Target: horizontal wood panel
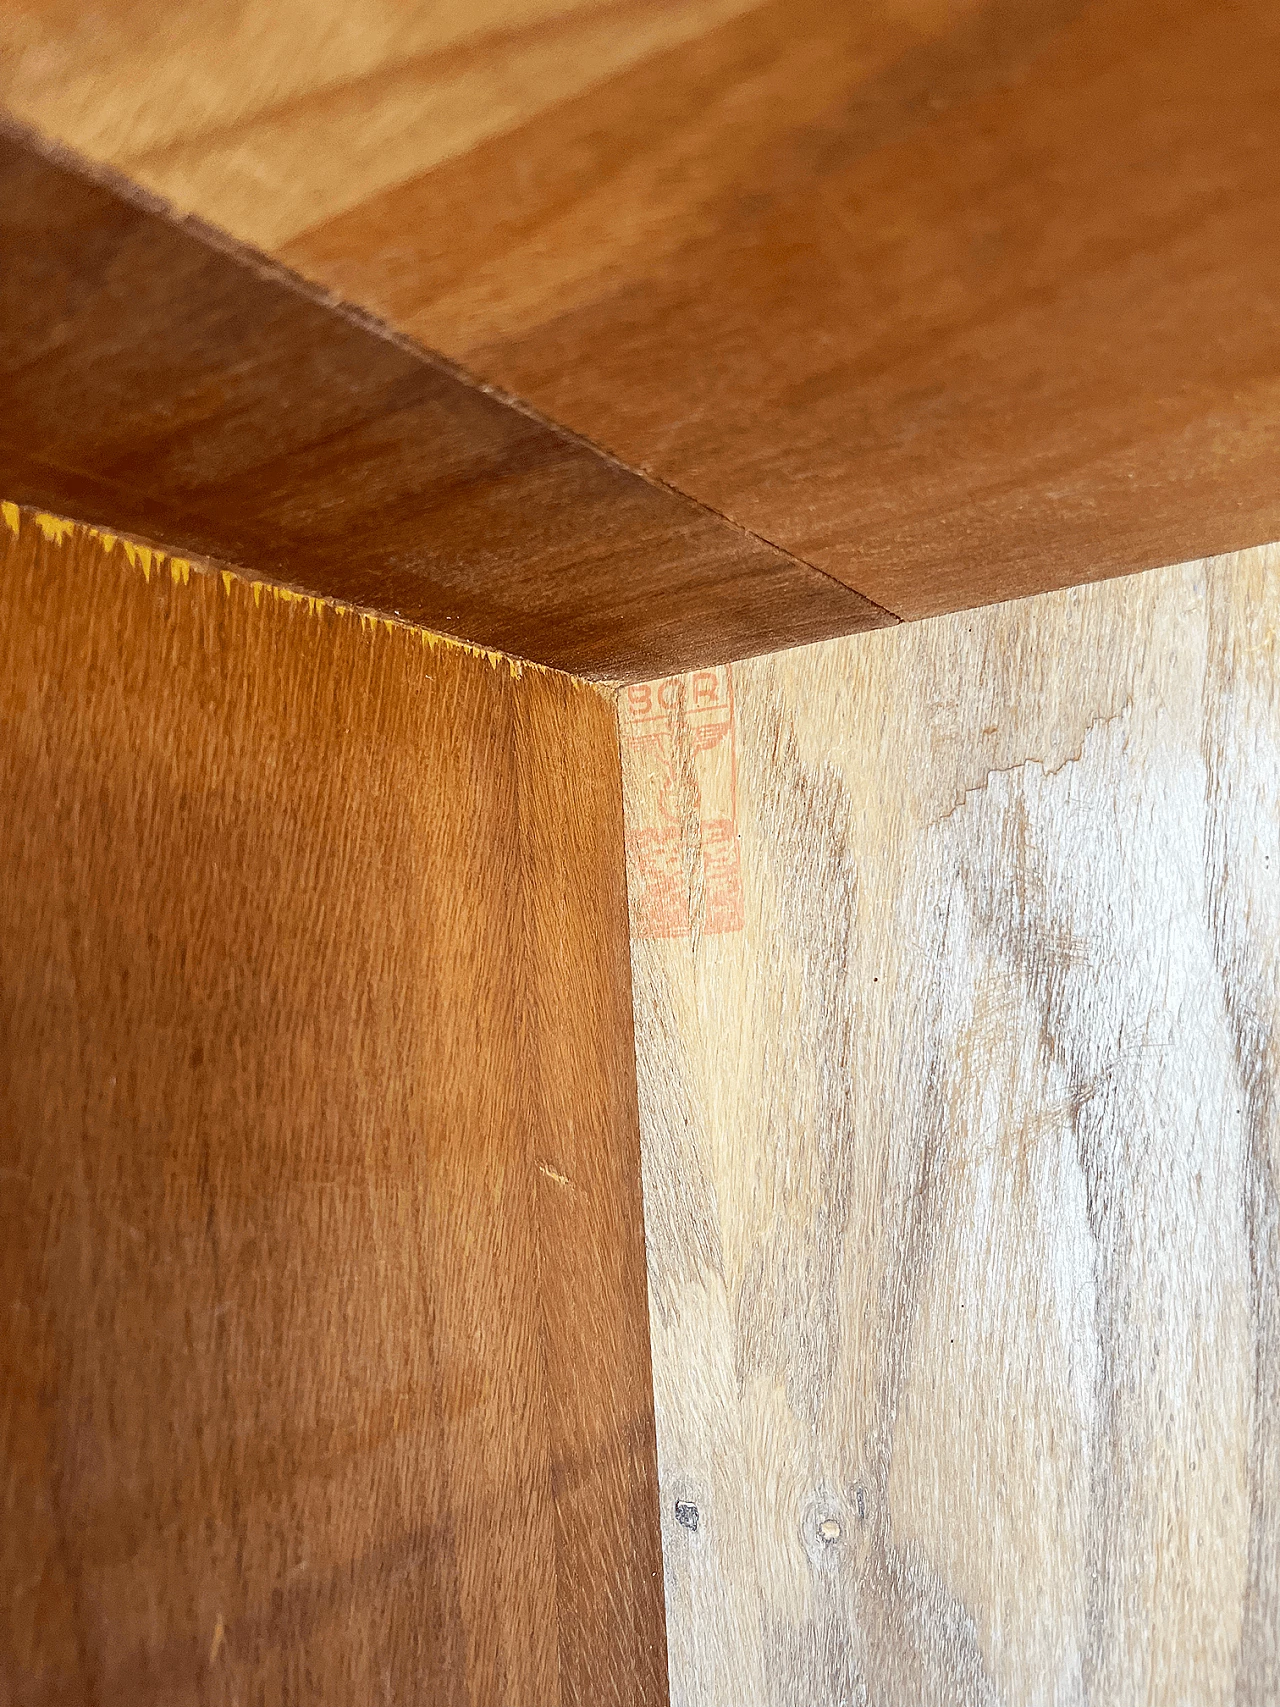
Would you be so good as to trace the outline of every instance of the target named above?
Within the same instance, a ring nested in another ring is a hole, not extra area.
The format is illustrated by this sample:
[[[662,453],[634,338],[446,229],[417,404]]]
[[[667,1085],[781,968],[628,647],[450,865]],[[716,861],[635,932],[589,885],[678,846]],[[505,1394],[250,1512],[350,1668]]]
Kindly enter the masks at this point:
[[[445,642],[154,556],[6,506],[0,530],[0,1292],[6,1319],[0,1342],[0,1697],[9,1704],[431,1701],[477,1707],[649,1707],[666,1689],[618,776],[612,706],[592,689],[550,672],[496,666]]]
[[[905,29],[893,13],[778,2],[716,32],[718,75],[672,51],[631,107],[625,78],[601,94],[582,126],[611,126],[594,150],[604,180],[565,209],[522,204],[528,249],[491,243],[480,310],[466,280],[402,321],[420,336],[607,446],[909,619],[1280,538],[1280,502],[1273,477],[1280,419],[1280,331],[1268,234],[1280,220],[1280,15],[1269,0],[1004,0],[981,7],[913,7]],[[655,86],[662,86],[666,167],[684,138],[690,170],[713,204],[688,194],[651,245],[653,177],[637,187],[639,242],[620,211],[583,264],[573,248],[601,200],[627,201],[611,176]],[[375,303],[376,245],[353,211],[332,244],[352,257],[348,269],[312,266],[305,240],[291,251],[299,265]],[[378,205],[379,230],[431,232],[432,178]],[[508,162],[561,158],[567,144],[548,124],[506,140]],[[529,250],[555,258],[567,248],[571,263],[543,267],[543,300],[528,301]],[[395,248],[397,278],[412,275],[401,239]],[[516,310],[485,318],[510,289]],[[456,184],[462,165],[435,169]],[[519,182],[545,180],[535,163]]]
[[[339,21],[327,0],[207,4],[164,7],[165,28],[144,36],[132,8],[110,3],[97,29],[44,2],[3,25],[8,100],[25,116],[260,246],[603,447],[901,616],[915,617],[1280,538],[1275,462],[1280,340],[1268,236],[1280,216],[1280,21],[1270,0],[882,0],[854,7],[793,0],[663,7],[488,0],[477,9],[370,7]],[[778,646],[755,615],[714,656]],[[722,614],[743,590],[730,580],[704,597]]]
[[[193,0],[140,10],[131,0],[102,0],[90,14],[46,0],[30,2],[6,16],[0,38],[0,101],[175,202],[266,250],[439,161],[452,158],[640,60],[693,38],[751,7],[747,0],[497,0],[436,0],[433,5],[367,0],[355,9],[336,0]]]
[[[578,440],[484,392],[423,352],[310,295],[289,277],[0,133],[0,375],[5,387],[0,453],[7,489],[15,498],[194,552],[580,674],[615,678],[813,638],[892,620],[845,588],[695,504],[620,467]]]
[[[1273,548],[921,624],[623,692],[637,1036],[673,1700],[685,1707],[1008,1704],[1263,1704],[1280,1695],[1280,713],[1280,552]]]

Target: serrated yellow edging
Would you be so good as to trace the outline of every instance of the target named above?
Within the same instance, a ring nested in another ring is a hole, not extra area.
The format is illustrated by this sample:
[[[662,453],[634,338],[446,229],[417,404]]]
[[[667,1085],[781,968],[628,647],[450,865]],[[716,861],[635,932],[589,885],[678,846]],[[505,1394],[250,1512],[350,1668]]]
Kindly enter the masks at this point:
[[[417,625],[373,613],[334,598],[307,594],[270,582],[252,579],[239,570],[222,567],[219,571],[225,594],[230,595],[236,582],[252,591],[255,608],[259,608],[265,592],[278,604],[305,605],[310,616],[321,616],[326,610],[343,617],[357,617],[363,632],[375,633],[380,625],[391,635],[398,629],[417,635],[425,651],[445,647],[488,662],[493,669],[506,664],[513,679],[519,679],[526,669],[554,674],[548,667],[425,629]],[[109,556],[119,544],[128,567],[140,570],[148,585],[154,572],[161,575],[167,566],[173,586],[189,586],[193,563],[116,534],[47,513],[27,511],[12,501],[1,500],[0,515],[13,534],[18,537],[24,517],[34,523],[48,544],[58,545],[77,532],[96,541]],[[194,565],[198,575],[215,573],[213,566]]]

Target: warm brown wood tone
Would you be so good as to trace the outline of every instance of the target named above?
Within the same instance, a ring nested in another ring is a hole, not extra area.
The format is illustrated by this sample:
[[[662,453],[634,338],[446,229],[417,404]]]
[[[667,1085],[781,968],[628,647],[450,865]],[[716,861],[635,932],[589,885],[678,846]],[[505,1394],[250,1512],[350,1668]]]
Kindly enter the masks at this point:
[[[1280,556],[1274,547],[734,666],[730,696],[711,678],[621,697],[636,924],[634,971],[673,1700],[681,1707],[1081,1707],[1266,1707],[1280,1699]],[[731,817],[734,857],[710,831]]]
[[[6,13],[0,31],[0,101],[164,195],[266,249],[547,109],[658,50],[694,40],[716,24],[750,9],[750,0],[515,0],[307,0],[97,0],[91,12],[53,0],[24,0]]]
[[[456,1703],[471,1707],[651,1706],[666,1689],[616,751],[612,707],[594,689],[548,672],[511,673],[443,642],[103,544],[76,530],[56,542],[9,506],[0,533],[0,1185],[0,1466],[0,1698],[14,1707],[218,1703]]]
[[[576,439],[481,391],[426,354],[309,296],[296,282],[0,134],[0,472],[10,496],[192,551],[583,674],[617,678],[800,641],[891,621],[854,593],[689,501],[621,468]]]
[[[1276,468],[1280,349],[1272,260],[1280,207],[1280,15],[1272,0],[882,0],[873,4],[559,5],[490,0],[474,8],[363,6],[338,22],[332,0],[221,4],[95,7],[92,25],[41,0],[6,22],[8,100],[31,119],[267,249],[607,448],[908,617],[1280,537]]]
[[[778,0],[665,57],[294,242],[289,258],[606,446],[909,618],[1272,539],[1280,534],[1276,465],[1280,411],[1280,320],[1275,309],[1273,232],[1280,223],[1280,12],[1270,0],[1023,0],[875,8]]]

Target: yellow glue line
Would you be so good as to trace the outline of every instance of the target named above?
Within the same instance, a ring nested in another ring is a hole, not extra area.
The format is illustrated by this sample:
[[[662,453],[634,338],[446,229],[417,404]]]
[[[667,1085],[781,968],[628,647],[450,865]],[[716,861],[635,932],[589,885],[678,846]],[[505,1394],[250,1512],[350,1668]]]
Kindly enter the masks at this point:
[[[327,610],[344,617],[358,617],[363,632],[375,633],[380,623],[389,635],[400,629],[418,635],[423,648],[433,652],[439,645],[488,662],[493,669],[505,663],[513,679],[519,679],[526,669],[551,674],[558,673],[545,666],[426,629],[418,625],[367,611],[335,598],[304,593],[274,583],[251,579],[239,570],[220,568],[224,590],[229,597],[234,583],[250,588],[257,609],[265,592],[279,605],[306,604],[309,615],[319,617]],[[0,500],[0,516],[13,534],[18,537],[24,513],[32,519],[46,541],[57,546],[77,532],[95,540],[109,556],[119,543],[129,568],[140,568],[148,585],[153,572],[161,573],[167,564],[173,586],[188,586],[193,565],[188,559],[172,557],[161,550],[88,525],[43,512],[26,512],[13,501]],[[196,564],[198,574],[212,572]]]

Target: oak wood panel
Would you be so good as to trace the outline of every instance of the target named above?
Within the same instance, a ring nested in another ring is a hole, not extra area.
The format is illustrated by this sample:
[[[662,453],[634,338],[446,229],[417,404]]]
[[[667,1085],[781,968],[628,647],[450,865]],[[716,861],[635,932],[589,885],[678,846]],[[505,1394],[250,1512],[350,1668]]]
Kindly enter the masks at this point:
[[[1126,1703],[1261,1706],[1280,1698],[1280,848],[1280,551],[1271,548],[821,646],[622,694],[634,978],[672,1693],[680,1707]]]
[[[1280,216],[1280,22],[1271,0],[880,0],[859,7],[781,0],[750,6],[508,6],[371,8],[335,21],[329,1],[168,6],[145,41],[133,9],[108,5],[109,27],[91,32],[75,14],[36,0],[0,30],[9,99],[25,116],[257,244],[601,445],[903,616],[920,616],[1280,537],[1274,469],[1280,342],[1269,237]]]
[[[0,529],[0,1216],[0,1467],[0,1696],[9,1704],[437,1701],[487,1707],[665,1700],[665,1660],[616,741],[612,705],[569,677],[478,658],[446,642],[141,550],[6,506]]]
[[[12,497],[194,552],[581,674],[616,678],[794,642],[893,620],[847,589],[691,502],[620,467],[575,438],[475,387],[443,363],[305,291],[297,280],[34,148],[0,133],[0,375],[6,394],[0,429],[0,471]]]

